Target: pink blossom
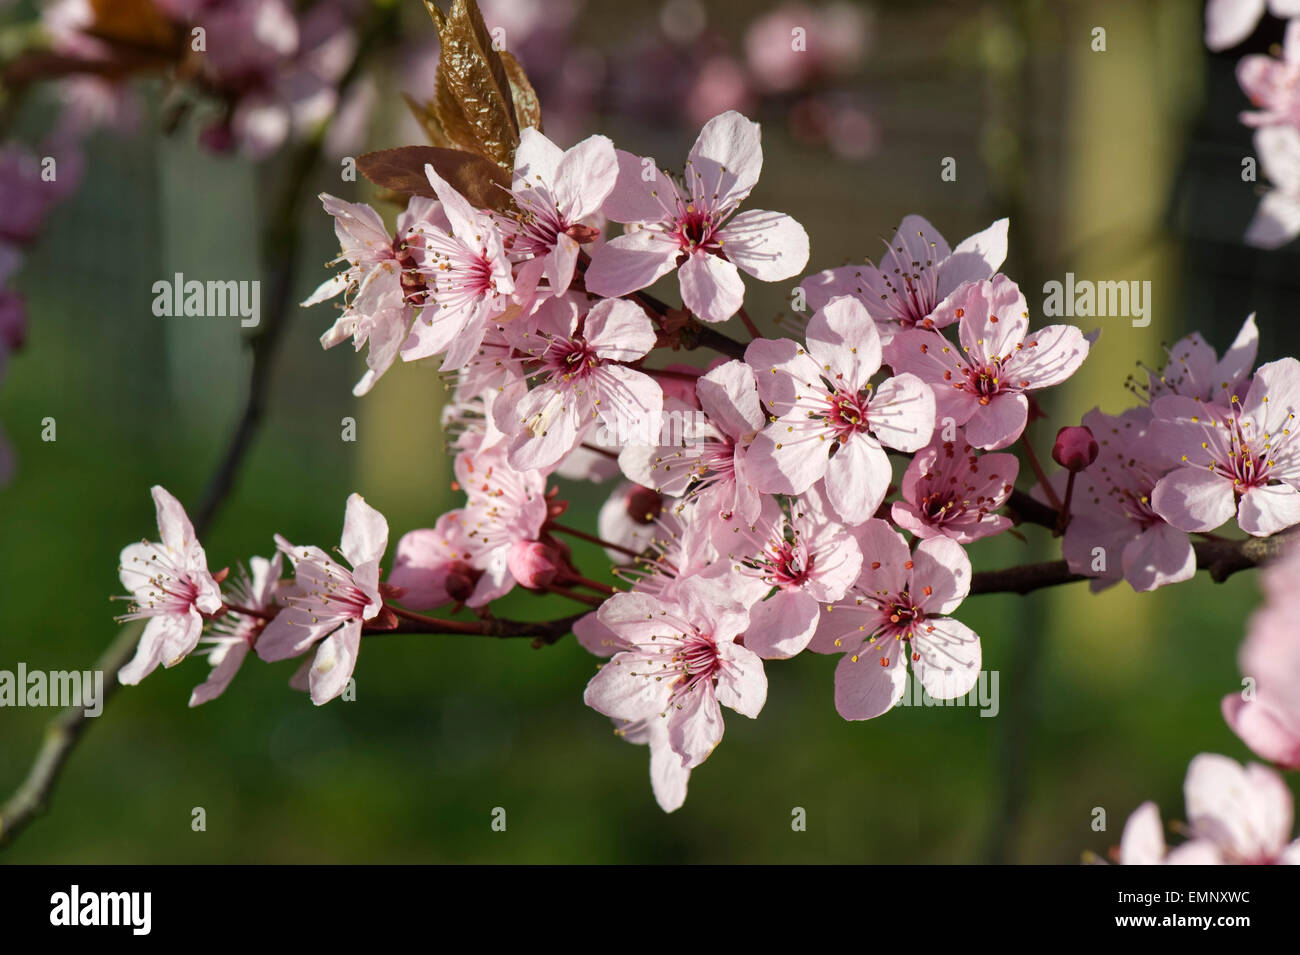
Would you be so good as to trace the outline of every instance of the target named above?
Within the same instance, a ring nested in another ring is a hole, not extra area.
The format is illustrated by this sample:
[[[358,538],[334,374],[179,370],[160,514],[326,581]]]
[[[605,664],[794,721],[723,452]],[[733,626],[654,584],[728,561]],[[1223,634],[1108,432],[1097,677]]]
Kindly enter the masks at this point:
[[[208,661],[212,668],[207,680],[192,691],[189,706],[194,707],[215,699],[225,691],[265,627],[269,616],[276,612],[276,592],[281,579],[282,554],[278,552],[270,560],[256,556],[251,559],[251,576],[241,569],[239,577],[228,584],[229,604],[255,612],[250,614],[232,608],[226,614],[214,621],[202,642],[209,645]]]
[[[1140,806],[1129,817],[1123,830],[1119,851],[1119,865],[1217,865],[1221,862],[1219,854],[1213,847],[1197,842],[1189,842],[1170,850],[1166,844],[1158,806],[1149,800]]]
[[[981,662],[981,645],[977,633],[947,615],[960,605],[970,588],[971,566],[963,548],[946,536],[921,541],[912,555],[903,537],[882,520],[871,519],[855,532],[864,558],[860,577],[844,599],[826,606],[810,649],[820,653],[843,653],[835,673],[835,705],[842,718],[861,721],[886,713],[903,697],[909,657],[914,676],[934,699],[950,699],[964,695],[977,683]]]
[[[840,296],[812,317],[806,334],[807,350],[787,339],[753,341],[747,348],[746,361],[754,370],[760,395],[776,417],[754,440],[746,460],[750,480],[762,491],[800,495],[823,477],[829,502],[845,523],[859,524],[871,517],[884,499],[893,472],[882,445],[913,452],[927,445],[934,429],[935,399],[931,389],[914,374],[901,374],[874,386],[869,382],[881,366],[881,343],[875,326],[858,300]]]
[[[429,302],[416,320],[400,354],[406,362],[443,354],[443,368],[450,370],[462,367],[477,352],[490,322],[508,309],[514,284],[500,231],[490,215],[476,209],[457,191],[441,178],[430,164],[424,168],[451,228],[446,229],[417,226],[410,241],[416,270],[426,282]]]
[[[1117,417],[1093,409],[1082,420],[1099,442],[1099,457],[1091,467],[1077,475],[1069,521],[1061,548],[1072,572],[1096,577],[1092,589],[1098,590],[1123,578],[1139,593],[1192,578],[1196,570],[1196,558],[1187,533],[1168,523],[1152,506],[1153,488],[1174,462],[1163,460],[1153,446],[1149,412],[1136,407]],[[1057,483],[1058,497],[1064,485],[1063,476]]]
[[[618,178],[618,164],[612,143],[604,136],[591,136],[564,152],[539,131],[531,127],[522,130],[516,152],[512,193],[519,211],[513,219],[505,219],[506,244],[512,256],[527,258],[515,277],[519,288],[536,288],[540,279],[545,278],[547,294],[560,295],[570,288],[581,245],[591,242],[599,233],[591,224]]]
[[[937,418],[951,417],[956,425],[965,425],[965,437],[973,446],[992,451],[1007,447],[1019,438],[1028,420],[1027,392],[1059,384],[1069,378],[1084,361],[1090,345],[1076,326],[1054,325],[1029,332],[1027,303],[1015,284],[1000,274],[991,281],[972,282],[944,301],[933,316],[939,328],[957,320],[961,347],[952,346],[937,329],[917,328],[899,333],[889,345],[885,360],[897,371],[912,372],[934,388]]]
[[[733,360],[725,363],[697,379],[694,388],[705,417],[699,421],[691,415],[678,443],[653,447],[629,446],[619,454],[619,463],[626,477],[674,497],[689,495],[700,498],[701,505],[725,522],[735,517],[744,524],[757,520],[762,499],[750,479],[746,458],[749,446],[766,422],[760,402],[753,369],[745,363]]]
[[[312,306],[346,292],[345,308],[337,321],[320,339],[323,348],[329,349],[351,337],[356,351],[368,344],[367,371],[352,392],[358,396],[365,394],[392,365],[411,328],[415,312],[408,297],[421,304],[422,280],[415,276],[407,244],[413,230],[446,221],[436,202],[414,196],[397,221],[397,239],[391,238],[379,215],[369,206],[346,202],[324,193],[320,197],[327,212],[335,217],[335,227],[342,251],[336,262],[346,261],[349,267],[326,281],[301,305]]]
[[[817,310],[836,297],[847,294],[859,299],[879,326],[882,342],[887,343],[897,331],[918,326],[937,329],[958,320],[952,310],[935,313],[940,303],[967,282],[990,279],[1006,258],[1008,219],[1000,219],[981,232],[964,239],[954,251],[932,225],[918,214],[904,217],[878,267],[866,262],[823,271],[802,281],[808,305]]]
[[[1290,841],[1293,818],[1293,798],[1281,776],[1268,767],[1253,763],[1245,767],[1224,756],[1203,752],[1190,762],[1184,788],[1189,840],[1166,854],[1156,806],[1146,802],[1128,819],[1121,849],[1121,864],[1164,864],[1300,865],[1300,839]]]
[[[791,278],[804,268],[808,255],[808,237],[802,226],[785,214],[758,210],[734,213],[756,184],[762,165],[759,126],[733,110],[712,118],[703,128],[687,159],[685,187],[680,187],[650,161],[619,151],[619,178],[603,209],[612,220],[641,226],[597,249],[586,273],[586,287],[591,293],[615,298],[646,287],[670,271],[678,268],[683,305],[705,322],[722,322],[734,315],[743,302],[744,288],[737,267],[766,282]]]
[[[902,499],[892,505],[891,516],[897,525],[923,539],[944,535],[962,545],[1002,532],[1013,525],[1010,519],[995,513],[1005,504],[1014,488],[1020,464],[1013,454],[980,454],[960,435],[956,441],[944,441],[940,437],[913,457],[904,474],[901,487]]]
[[[664,812],[673,812],[684,804],[691,770],[684,765],[681,757],[672,748],[667,720],[657,716],[631,722],[615,720],[616,734],[631,743],[648,745],[650,752],[650,773],[653,793],[658,804]]]
[[[1264,249],[1278,248],[1292,241],[1300,232],[1300,131],[1295,126],[1268,126],[1257,131],[1254,138],[1255,148],[1265,175],[1274,187],[1265,193],[1248,227],[1244,237],[1247,244]]]
[[[727,552],[737,574],[757,579],[765,590],[774,588],[772,595],[750,607],[750,623],[744,644],[764,659],[781,659],[795,656],[807,646],[817,628],[820,605],[840,600],[858,579],[864,559],[856,541],[846,529],[828,517],[819,494],[793,499],[788,516],[774,497],[765,497],[760,516],[751,527],[732,526]]]
[[[1245,56],[1238,62],[1237,75],[1240,86],[1250,99],[1255,110],[1242,112],[1240,119],[1247,126],[1292,125],[1300,124],[1300,20],[1293,20],[1287,26],[1280,59],[1258,54]]]
[[[1300,640],[1296,639],[1295,619],[1300,608],[1300,550],[1292,547],[1283,557],[1263,570],[1261,579],[1267,603],[1250,618],[1247,637],[1239,652],[1240,671],[1252,681],[1248,688],[1223,697],[1222,712],[1231,729],[1258,755],[1283,768],[1300,770]]]
[[[130,591],[132,603],[120,620],[146,620],[134,658],[119,670],[118,677],[122,684],[136,685],[161,663],[167,667],[175,666],[198,646],[205,616],[217,613],[223,607],[219,587],[208,570],[206,555],[182,506],[170,493],[156,484],[151,490],[156,511],[160,542],[144,542],[129,545],[121,551],[119,573],[122,584]]]
[[[1257,354],[1259,336],[1253,313],[1247,317],[1233,343],[1220,359],[1215,351],[1198,332],[1194,332],[1175,343],[1168,351],[1168,361],[1159,372],[1149,371],[1145,397],[1150,403],[1167,394],[1175,394],[1227,407],[1232,404],[1234,396],[1239,400],[1244,397]]]
[[[599,620],[630,647],[615,654],[590,681],[583,697],[588,705],[611,718],[633,722],[656,720],[666,723],[669,747],[687,770],[701,764],[721,740],[724,731],[720,703],[750,718],[756,717],[766,700],[767,682],[759,656],[736,641],[750,624],[747,612],[713,584],[693,578],[682,582],[668,601],[643,593],[621,593],[607,599],[598,612]]]
[[[396,546],[393,567],[388,576],[388,584],[402,590],[399,601],[414,610],[427,610],[453,603],[480,606],[488,601],[484,597],[491,589],[491,581],[485,578],[482,570],[473,565],[481,550],[465,525],[465,511],[454,510],[439,516],[434,528],[413,530],[403,535]]]
[[[388,525],[384,517],[355,493],[348,498],[340,551],[353,569],[349,570],[335,561],[325,552],[316,546],[296,547],[277,534],[276,540],[279,550],[290,558],[295,568],[294,584],[281,595],[285,606],[267,626],[255,645],[258,655],[268,662],[297,656],[319,643],[308,675],[312,701],[319,706],[344,692],[355,668],[364,623],[378,615],[384,605],[379,589],[380,561],[387,547]]]
[[[1206,9],[1205,43],[1212,50],[1219,51],[1238,45],[1250,36],[1267,10],[1275,17],[1285,19],[1300,16],[1300,0],[1209,0]]]
[[[548,327],[540,327],[535,338],[544,344],[528,351],[540,362],[537,373],[544,379],[514,408],[501,408],[497,414],[498,427],[515,432],[509,451],[510,466],[526,470],[552,467],[581,442],[585,433],[598,421],[617,435],[657,433],[662,412],[662,392],[654,379],[623,364],[643,357],[655,346],[656,336],[652,323],[642,309],[626,300],[606,299],[598,303],[581,319],[572,305]]]
[[[1159,480],[1152,493],[1152,504],[1157,514],[1176,527],[1189,532],[1209,532],[1236,515],[1239,527],[1253,536],[1267,536],[1300,522],[1300,430],[1296,429],[1295,412],[1300,403],[1300,360],[1285,358],[1259,367],[1244,399],[1228,409],[1180,396],[1166,396],[1153,403],[1152,435],[1160,451],[1180,465]]]
[[[468,496],[460,519],[470,548],[472,566],[484,574],[465,603],[472,607],[480,607],[510,591],[516,582],[509,570],[509,553],[515,542],[536,540],[547,517],[547,501],[545,495],[545,477],[538,471],[519,471],[509,466],[503,449],[499,447],[481,452],[465,451],[456,457],[455,472],[458,483]]]

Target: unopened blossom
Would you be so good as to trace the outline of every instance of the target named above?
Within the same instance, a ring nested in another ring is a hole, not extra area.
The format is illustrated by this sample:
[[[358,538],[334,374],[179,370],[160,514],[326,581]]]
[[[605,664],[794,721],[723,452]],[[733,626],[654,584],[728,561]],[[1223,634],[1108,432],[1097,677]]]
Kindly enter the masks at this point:
[[[845,523],[859,524],[871,517],[884,499],[893,472],[882,445],[909,452],[919,450],[931,440],[935,419],[935,397],[929,386],[914,374],[900,374],[873,386],[870,380],[881,367],[881,344],[876,327],[858,300],[840,296],[815,313],[808,326],[805,348],[790,340],[756,340],[747,347],[746,362],[753,368],[760,395],[775,418],[754,440],[745,461],[750,481],[762,491],[801,495],[824,476],[828,501]]]
[[[1250,36],[1267,10],[1272,16],[1283,19],[1300,16],[1300,0],[1208,0],[1205,15],[1205,43],[1211,50],[1220,51],[1238,45]]]
[[[348,498],[340,549],[351,570],[332,559],[326,552],[315,546],[296,546],[277,535],[277,547],[294,563],[295,582],[281,595],[285,606],[265,628],[255,647],[263,660],[274,661],[298,656],[316,644],[316,652],[308,675],[312,701],[319,706],[344,692],[356,665],[363,625],[378,615],[384,604],[379,589],[380,561],[387,547],[388,525],[384,517],[355,493]]]
[[[658,490],[628,481],[618,483],[598,512],[597,519],[598,533],[601,539],[639,553],[646,549],[660,531],[659,518],[664,509],[665,499]],[[628,556],[622,552],[606,548],[606,554],[615,562],[627,562]]]
[[[1139,396],[1151,402],[1166,395],[1175,394],[1226,407],[1231,406],[1234,396],[1239,400],[1245,396],[1258,350],[1259,335],[1253,312],[1246,319],[1233,342],[1221,358],[1197,331],[1187,335],[1169,348],[1167,361],[1162,369],[1148,371],[1148,383]]]
[[[751,442],[766,424],[752,367],[743,362],[731,360],[701,376],[693,387],[704,415],[684,413],[685,424],[675,442],[652,447],[631,446],[620,452],[619,463],[625,476],[676,498],[689,494],[699,498],[703,507],[718,515],[720,521],[754,522],[758,517],[762,498],[750,479],[746,458]]]
[[[616,435],[658,433],[662,410],[663,394],[654,379],[623,364],[643,357],[654,347],[657,336],[645,311],[627,300],[607,299],[596,303],[584,317],[572,306],[549,327],[540,328],[529,354],[539,362],[535,373],[540,381],[515,408],[498,408],[497,425],[514,433],[509,452],[510,466],[526,470],[553,467],[599,422]]]
[[[977,682],[981,664],[981,645],[977,633],[948,615],[960,605],[970,589],[971,564],[962,547],[945,536],[920,541],[913,555],[903,537],[882,520],[872,519],[855,532],[863,555],[861,576],[843,599],[827,606],[809,648],[818,653],[843,653],[835,674],[835,705],[842,718],[863,721],[888,712],[904,695],[909,660],[913,675],[933,699],[950,699],[965,695]]]
[[[1261,579],[1266,599],[1264,605],[1251,616],[1246,637],[1238,655],[1241,672],[1250,681],[1246,687],[1223,698],[1221,708],[1228,725],[1257,755],[1284,769],[1300,769],[1300,641],[1296,637],[1296,619],[1300,612],[1300,550],[1292,547],[1284,556],[1262,570]]]
[[[1099,452],[1099,446],[1091,430],[1086,426],[1066,426],[1059,429],[1052,451],[1052,460],[1068,471],[1078,472],[1085,469],[1095,461]]]
[[[1300,433],[1295,416],[1300,406],[1300,361],[1289,357],[1260,366],[1244,399],[1227,409],[1178,396],[1166,396],[1153,404],[1152,433],[1159,451],[1180,465],[1160,480],[1151,494],[1155,512],[1174,526],[1189,532],[1211,532],[1235,515],[1240,528],[1253,536],[1267,536],[1300,522]]]
[[[972,446],[994,451],[1008,446],[1020,437],[1028,420],[1028,392],[1062,383],[1080,367],[1090,346],[1078,328],[1070,325],[1052,325],[1030,332],[1027,302],[1014,282],[999,274],[991,281],[972,282],[944,301],[937,310],[934,323],[940,327],[957,321],[960,347],[953,345],[936,329],[916,328],[897,334],[888,346],[885,359],[898,372],[912,372],[934,388],[937,416],[965,426],[965,436]]]
[[[1292,125],[1264,127],[1256,132],[1254,138],[1255,148],[1262,169],[1273,188],[1265,192],[1244,236],[1246,243],[1257,248],[1272,249],[1285,245],[1300,235],[1300,130]]]
[[[507,555],[507,566],[516,582],[527,589],[544,590],[550,586],[564,570],[564,561],[558,549],[544,542],[519,540],[512,544]]]
[[[583,696],[588,705],[611,718],[633,722],[656,720],[666,723],[669,747],[687,770],[704,762],[723,736],[722,704],[752,719],[757,716],[766,699],[767,683],[760,657],[736,641],[749,625],[749,614],[713,584],[694,578],[682,582],[669,600],[641,593],[620,593],[608,598],[598,611],[598,619],[630,647],[614,655],[590,681]]]
[[[227,583],[229,611],[213,622],[202,642],[208,645],[208,661],[212,668],[207,680],[192,691],[189,706],[194,707],[215,699],[225,691],[276,610],[276,595],[282,572],[282,554],[278,552],[270,559],[258,556],[250,558],[251,574],[241,570],[240,575]]]
[[[999,453],[980,454],[959,434],[954,440],[944,441],[941,434],[928,446],[913,457],[904,474],[901,486],[902,499],[892,504],[891,515],[895,524],[923,539],[943,535],[963,545],[999,533],[1012,526],[1010,518],[997,513],[1009,498],[1018,475],[1019,464],[1015,455]]]
[[[639,226],[596,249],[585,277],[588,292],[613,298],[642,289],[677,268],[684,307],[706,322],[724,322],[740,309],[745,292],[738,268],[764,281],[780,281],[800,273],[808,259],[808,236],[801,225],[785,214],[760,210],[735,212],[757,182],[763,162],[759,126],[738,113],[730,110],[706,122],[686,161],[684,186],[679,186],[649,160],[619,151],[619,178],[602,211],[612,220]]]
[[[480,607],[493,596],[491,582],[475,564],[481,549],[481,543],[470,536],[464,510],[453,510],[440,516],[434,527],[409,531],[401,537],[395,550],[393,565],[386,582],[402,591],[399,601],[413,610],[428,610],[454,603]]]
[[[127,545],[120,554],[120,580],[130,593],[131,606],[119,620],[147,620],[133,659],[119,670],[118,677],[122,684],[137,684],[160,664],[170,668],[193,651],[198,644],[206,615],[216,614],[223,607],[219,586],[208,569],[206,555],[181,504],[161,486],[154,486],[151,491],[156,511],[160,541]]]
[[[1196,557],[1187,533],[1165,520],[1154,508],[1152,497],[1155,486],[1175,463],[1162,457],[1152,438],[1149,413],[1137,407],[1115,417],[1094,409],[1082,419],[1099,444],[1098,460],[1077,476],[1062,551],[1072,572],[1094,577],[1094,591],[1123,578],[1139,593],[1192,578],[1196,571]],[[1057,479],[1058,497],[1064,486],[1064,479]]]
[[[863,556],[853,535],[829,516],[820,495],[812,494],[793,500],[788,515],[773,497],[765,497],[759,518],[749,527],[738,523],[727,536],[727,552],[736,574],[760,581],[764,589],[774,589],[772,595],[750,607],[750,622],[744,645],[765,659],[789,658],[805,649],[817,629],[820,605],[840,600],[861,575]]]
[[[397,220],[396,238],[391,237],[376,211],[364,204],[349,203],[324,193],[320,197],[327,212],[335,218],[335,228],[342,250],[335,262],[347,262],[349,267],[324,282],[302,305],[311,306],[346,292],[344,310],[333,326],[320,337],[322,347],[328,349],[350,338],[357,351],[368,344],[367,372],[354,388],[354,395],[365,395],[392,365],[410,331],[417,305],[422,303],[423,282],[414,271],[408,241],[415,229],[430,228],[447,220],[436,202],[420,197],[413,197]]]
[[[509,254],[525,259],[515,276],[519,288],[536,289],[543,278],[546,294],[559,295],[570,289],[581,245],[591,243],[600,232],[591,225],[618,178],[618,164],[612,143],[606,136],[591,136],[567,150],[562,150],[536,128],[523,128],[515,155],[512,192],[518,211],[513,217],[503,217]]]
[[[1008,219],[1001,219],[951,249],[941,234],[927,220],[917,214],[904,217],[878,266],[865,261],[860,265],[848,265],[820,272],[801,281],[810,308],[819,309],[836,296],[847,295],[858,298],[878,325],[883,342],[888,342],[897,331],[914,327],[939,328],[958,320],[951,310],[935,314],[939,304],[966,282],[991,279],[1006,258]]]
[[[1159,813],[1152,802],[1139,807],[1126,826],[1120,856],[1122,864],[1155,864],[1300,865],[1300,839],[1292,840],[1293,797],[1279,773],[1255,762],[1244,767],[1233,760],[1217,754],[1203,753],[1191,760],[1184,785],[1188,840],[1166,855],[1159,825]]]
[[[445,229],[417,226],[408,241],[412,247],[415,269],[427,285],[428,303],[416,319],[400,354],[406,362],[443,354],[443,368],[453,370],[465,365],[478,350],[490,322],[503,314],[509,306],[514,284],[499,228],[490,214],[476,209],[430,165],[426,164],[425,171],[450,227]]]

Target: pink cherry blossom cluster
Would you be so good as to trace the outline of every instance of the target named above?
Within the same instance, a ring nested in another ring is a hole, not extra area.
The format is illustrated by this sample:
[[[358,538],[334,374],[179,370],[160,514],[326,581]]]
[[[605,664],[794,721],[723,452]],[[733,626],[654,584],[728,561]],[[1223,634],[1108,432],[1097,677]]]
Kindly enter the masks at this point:
[[[1092,462],[1077,472],[1063,473],[1033,493],[1059,506],[1064,496],[1070,503],[1062,550],[1072,572],[1093,577],[1096,590],[1124,579],[1138,592],[1190,579],[1198,568],[1190,534],[1207,534],[1232,521],[1250,536],[1269,537],[1300,523],[1300,432],[1296,432],[1296,414],[1300,407],[1300,362],[1290,356],[1254,368],[1259,335],[1252,314],[1222,357],[1196,332],[1173,344],[1163,367],[1147,371],[1147,381],[1131,383],[1141,403],[1115,416],[1094,408],[1082,421],[1097,443]]]
[[[516,587],[561,595],[597,608],[571,624],[580,644],[605,659],[584,696],[628,740],[650,746],[653,791],[665,811],[682,805],[689,775],[722,740],[724,707],[755,718],[766,700],[765,662],[812,652],[838,655],[834,705],[850,721],[879,717],[901,700],[909,671],[933,698],[952,699],[971,691],[981,670],[981,638],[953,616],[970,590],[973,572],[964,546],[1012,526],[999,511],[1015,489],[1017,458],[1005,452],[1026,430],[1033,392],[1065,381],[1085,359],[1090,342],[1072,325],[1031,329],[1025,298],[999,268],[1007,252],[1005,219],[953,248],[921,217],[907,217],[881,261],[814,274],[802,283],[814,311],[800,340],[755,338],[707,368],[650,363],[688,334],[744,313],[744,273],[770,283],[795,278],[806,266],[810,244],[802,226],[784,213],[742,208],[763,166],[759,126],[728,111],[705,123],[678,176],[595,135],[564,151],[535,129],[525,129],[515,157],[511,215],[474,206],[430,165],[425,171],[435,198],[412,197],[390,231],[374,209],[323,195],[341,245],[340,270],[303,304],[342,297],[341,314],[321,343],[367,346],[367,371],[354,390],[364,395],[395,362],[438,357],[454,389],[444,413],[463,505],[401,538],[381,584],[388,524],[356,494],[349,501],[340,551],[347,567],[320,550],[277,539],[276,559],[257,559],[223,594],[174,499],[155,488],[162,544],[136,545],[123,553],[123,582],[149,623],[124,682],[180,660],[208,637],[215,669],[191,703],[219,695],[250,649],[266,660],[304,657],[296,682],[321,704],[345,691],[364,633],[400,627],[439,607],[491,617],[491,604]],[[553,477],[603,482],[622,474],[601,513],[599,537],[565,526]],[[562,538],[573,534],[605,545],[623,590],[583,575]],[[670,308],[644,290],[672,272],[684,307]],[[890,452],[910,460],[896,488]],[[662,423],[676,413],[687,425],[673,432]],[[295,576],[278,580],[286,556]],[[624,231],[605,240],[610,220]]]
[[[1237,65],[1237,79],[1253,108],[1240,113],[1241,122],[1256,130],[1254,141],[1257,157],[1272,188],[1264,195],[1244,237],[1249,244],[1264,248],[1275,248],[1291,242],[1300,232],[1300,4],[1294,0],[1210,0],[1206,12],[1206,44],[1214,51],[1235,47],[1249,37],[1266,12],[1287,21],[1280,57],[1258,54],[1244,56]]]

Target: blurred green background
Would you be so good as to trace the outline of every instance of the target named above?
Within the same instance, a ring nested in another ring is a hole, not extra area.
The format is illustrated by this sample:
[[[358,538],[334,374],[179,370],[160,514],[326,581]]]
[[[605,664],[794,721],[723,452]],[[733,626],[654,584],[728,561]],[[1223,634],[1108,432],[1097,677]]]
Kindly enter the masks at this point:
[[[1216,587],[1207,578],[1141,597],[1123,585],[1097,598],[1080,585],[1032,595],[972,597],[958,615],[983,636],[985,668],[1000,671],[1000,714],[991,720],[964,708],[902,708],[870,723],[845,723],[832,707],[833,660],[810,655],[769,665],[770,698],[756,722],[728,713],[725,742],[693,776],[685,808],[665,816],[650,796],[647,750],[622,743],[580,697],[596,663],[572,639],[535,651],[526,642],[414,635],[365,640],[356,674],[358,699],[318,708],[285,686],[296,664],[247,663],[223,698],[194,710],[185,703],[209,668],[197,657],[120,692],[74,754],[50,808],[0,859],[15,862],[1072,862],[1116,844],[1126,815],[1147,797],[1180,819],[1185,765],[1202,750],[1249,757],[1219,716],[1219,697],[1240,686],[1234,656],[1258,594],[1251,574]],[[1162,363],[1164,345],[1196,327],[1222,349],[1250,310],[1259,311],[1263,361],[1295,352],[1296,253],[1248,251],[1238,241],[1257,198],[1238,173],[1250,147],[1229,58],[1204,51],[1200,4],[1191,0],[874,3],[873,45],[851,81],[870,103],[880,142],[874,154],[852,162],[797,143],[765,116],[765,171],[750,204],[793,213],[813,236],[810,271],[877,254],[904,213],[923,213],[954,243],[1004,214],[1012,217],[1013,252],[1005,267],[1038,310],[1044,280],[1077,277],[1152,280],[1155,321],[1139,330],[1120,319],[1079,320],[1104,332],[1081,375],[1043,401],[1052,418],[1033,434],[1045,454],[1055,429],[1097,404],[1114,413],[1134,402],[1122,384],[1137,362]],[[95,139],[83,188],[58,212],[19,280],[32,312],[29,340],[0,389],[0,418],[19,451],[19,475],[0,495],[0,668],[84,669],[113,638],[118,550],[155,530],[148,486],[160,482],[190,506],[198,501],[241,407],[249,370],[236,320],[153,317],[151,284],[178,271],[197,278],[258,278],[258,224],[279,168],[203,154],[188,128],[164,138],[149,115],[137,137]],[[393,540],[455,504],[437,420],[443,387],[432,367],[398,366],[362,401],[349,395],[363,365],[346,347],[323,353],[315,340],[333,318],[328,307],[296,311],[278,356],[268,415],[231,497],[204,541],[213,568],[272,551],[271,533],[332,547],[354,489],[388,516]],[[50,710],[0,710],[0,795],[24,777]],[[594,124],[624,148],[680,164],[692,134],[609,113]],[[589,4],[579,31],[596,48],[655,23],[657,4]],[[310,202],[296,297],[314,289],[335,249],[330,221]],[[971,548],[977,570],[1054,557],[1051,541],[1031,527],[1024,543],[1007,536]],[[705,2],[710,29],[735,43],[766,3]],[[750,282],[749,311],[770,334],[789,288]],[[339,181],[337,156],[328,156],[308,191],[369,199],[368,186]],[[564,484],[572,524],[593,529],[601,491]],[[570,605],[514,594],[500,615],[543,618],[570,612]],[[397,106],[377,110],[368,147],[397,145]],[[389,63],[376,75],[388,101],[403,79]],[[581,543],[574,553],[597,574],[609,561]],[[434,34],[416,3],[403,28]],[[339,440],[343,416],[357,418],[357,443]],[[940,161],[957,159],[957,182],[940,181]],[[57,442],[41,442],[41,420],[57,419]],[[791,831],[792,808],[807,810],[807,831]],[[206,809],[207,831],[191,831],[192,808]],[[1094,26],[1107,30],[1107,51],[1090,49]],[[1094,806],[1106,809],[1108,831],[1092,831]],[[493,807],[506,808],[507,831],[491,829]]]

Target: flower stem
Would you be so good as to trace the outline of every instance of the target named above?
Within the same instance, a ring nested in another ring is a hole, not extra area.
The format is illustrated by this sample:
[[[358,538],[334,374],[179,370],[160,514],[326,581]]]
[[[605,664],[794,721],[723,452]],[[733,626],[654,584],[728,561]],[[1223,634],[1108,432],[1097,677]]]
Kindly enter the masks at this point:
[[[554,523],[550,523],[549,528],[554,531],[572,536],[577,538],[626,555],[633,558],[641,558],[641,554],[629,548],[607,541],[578,529]]]
[[[1026,459],[1052,507],[1059,512],[1062,508],[1062,503],[1048,480],[1031,442],[1027,434],[1022,437],[1021,444],[1024,450]]]

